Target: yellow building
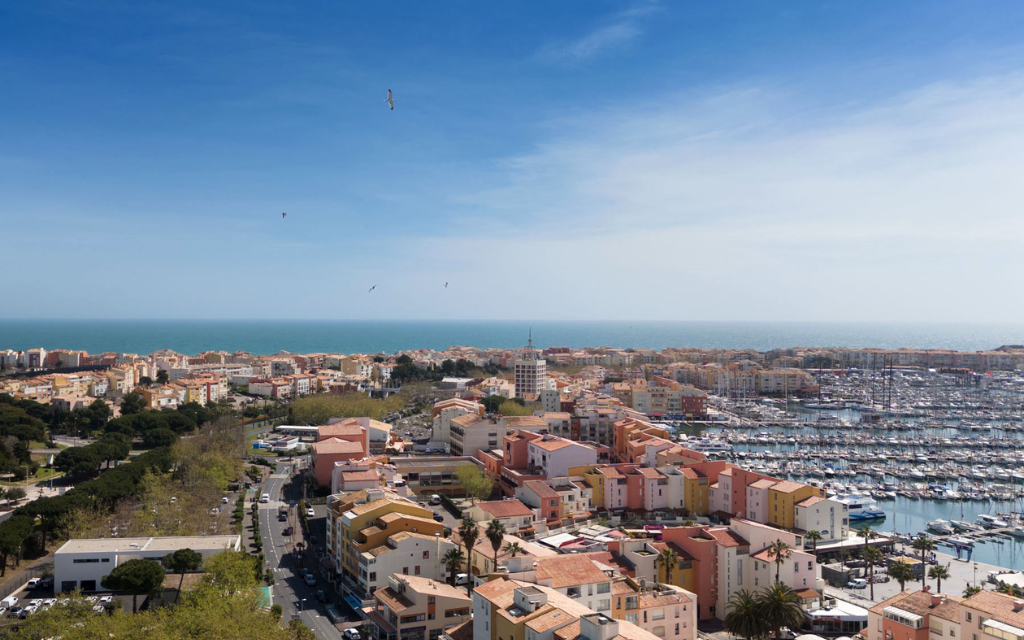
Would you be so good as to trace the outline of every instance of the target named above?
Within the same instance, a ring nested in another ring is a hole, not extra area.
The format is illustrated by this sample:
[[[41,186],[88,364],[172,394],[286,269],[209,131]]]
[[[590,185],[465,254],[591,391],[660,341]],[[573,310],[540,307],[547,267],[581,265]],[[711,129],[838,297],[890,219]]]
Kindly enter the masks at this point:
[[[709,482],[707,477],[698,473],[692,469],[683,467],[679,469],[684,474],[684,507],[688,510],[691,515],[700,516],[708,515],[709,509]]]
[[[783,481],[775,484],[768,489],[768,523],[784,529],[791,529],[795,527],[795,505],[809,497],[821,495],[821,491],[814,487],[801,483],[789,481]]]
[[[367,550],[381,545],[391,535],[404,531],[433,536],[443,530],[443,524],[433,521],[433,512],[406,500],[384,497],[361,504],[341,513],[337,522],[333,523],[337,541],[336,549],[340,546],[340,569],[353,577],[359,576],[359,554]],[[338,512],[332,509],[332,517]]]
[[[596,466],[587,466],[568,468],[568,474],[570,477],[577,476],[582,476],[584,481],[592,489],[591,498],[591,504],[598,508],[603,508],[605,501],[605,487],[604,483],[605,477]]]

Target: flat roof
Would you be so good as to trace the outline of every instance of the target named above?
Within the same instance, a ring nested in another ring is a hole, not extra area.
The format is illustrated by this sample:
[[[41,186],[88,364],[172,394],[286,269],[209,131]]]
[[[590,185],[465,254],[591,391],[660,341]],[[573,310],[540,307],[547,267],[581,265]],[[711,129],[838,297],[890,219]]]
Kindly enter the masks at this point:
[[[240,535],[224,535],[222,536],[186,536],[170,537],[126,538],[76,539],[69,540],[54,553],[57,554],[66,553],[125,552],[169,553],[180,549],[189,548],[196,551],[220,551],[228,547],[233,548],[240,543]]]

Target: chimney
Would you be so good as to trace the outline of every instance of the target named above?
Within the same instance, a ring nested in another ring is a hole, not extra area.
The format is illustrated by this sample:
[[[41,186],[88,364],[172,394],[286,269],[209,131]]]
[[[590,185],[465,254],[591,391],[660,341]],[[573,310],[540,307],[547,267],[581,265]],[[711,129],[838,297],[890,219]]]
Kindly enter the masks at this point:
[[[1020,600],[1015,600],[1013,604],[1013,611],[1015,612],[1019,612],[1023,610],[1024,610],[1024,601]]]
[[[931,606],[933,607],[937,606],[942,603],[943,598],[938,594],[931,594]]]
[[[923,589],[923,592],[928,593],[930,592],[930,585],[925,585]]]

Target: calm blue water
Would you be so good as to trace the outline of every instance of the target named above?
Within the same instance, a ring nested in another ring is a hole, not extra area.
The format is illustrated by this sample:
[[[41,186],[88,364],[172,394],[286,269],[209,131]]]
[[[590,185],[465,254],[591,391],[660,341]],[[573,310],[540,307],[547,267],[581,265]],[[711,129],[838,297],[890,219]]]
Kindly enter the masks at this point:
[[[536,346],[605,346],[660,349],[668,347],[749,348],[760,350],[794,346],[907,347],[975,350],[995,348],[1001,345],[1024,343],[1024,324],[775,323],[765,322],[612,322],[378,321],[144,320],[0,320],[0,349],[56,348],[81,349],[94,353],[105,351],[147,353],[166,347],[189,355],[210,349],[241,350],[264,355],[280,351],[305,352],[375,353],[418,348],[443,349],[453,345],[508,348],[524,346],[531,326]]]

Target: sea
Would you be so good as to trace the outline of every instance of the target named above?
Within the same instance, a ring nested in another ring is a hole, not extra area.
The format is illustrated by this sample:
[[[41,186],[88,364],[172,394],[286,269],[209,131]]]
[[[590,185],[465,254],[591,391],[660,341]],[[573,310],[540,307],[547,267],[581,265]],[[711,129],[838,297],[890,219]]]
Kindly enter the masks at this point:
[[[86,350],[91,353],[118,352],[146,354],[164,348],[191,355],[208,350],[244,351],[260,355],[280,352],[390,353],[412,349],[444,349],[450,346],[512,348],[525,346],[531,336],[535,347],[606,347],[659,349],[673,347],[770,349],[803,346],[902,348],[940,348],[970,351],[1024,343],[1024,324],[748,322],[532,321],[265,320],[112,320],[0,319],[0,349],[23,350],[33,348]]]

